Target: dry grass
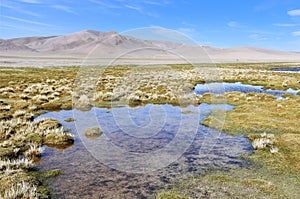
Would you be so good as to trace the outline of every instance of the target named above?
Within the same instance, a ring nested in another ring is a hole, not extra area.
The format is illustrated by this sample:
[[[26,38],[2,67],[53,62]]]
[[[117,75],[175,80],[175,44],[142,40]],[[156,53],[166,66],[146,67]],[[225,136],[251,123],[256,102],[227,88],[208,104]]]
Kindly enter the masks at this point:
[[[166,191],[159,193],[156,197],[156,199],[189,199],[190,197],[182,195],[182,194],[172,191]]]
[[[95,71],[99,72],[98,68],[92,68],[83,74],[82,82],[78,81],[79,86],[74,83],[79,67],[25,68],[0,68],[0,120],[5,121],[21,118],[32,122],[33,117],[48,111],[67,109],[72,109],[72,94],[75,100],[83,99],[82,107],[88,110],[94,105],[101,107],[108,107],[129,104],[133,106],[149,103],[167,103],[181,105],[206,103],[228,103],[235,106],[234,110],[226,112],[226,119],[224,123],[222,111],[215,111],[202,123],[232,134],[243,134],[250,137],[254,134],[266,132],[275,134],[276,140],[276,145],[279,149],[278,153],[271,154],[268,150],[258,150],[252,155],[245,157],[258,166],[250,170],[237,170],[230,173],[215,173],[189,179],[173,190],[160,193],[157,198],[195,198],[199,197],[210,198],[295,198],[299,192],[299,172],[300,130],[299,126],[300,116],[300,97],[289,96],[287,101],[278,101],[272,96],[264,94],[244,94],[236,92],[226,93],[226,99],[208,94],[201,97],[190,94],[196,83],[203,83],[207,80],[212,81],[206,78],[208,66],[198,65],[171,65],[166,67],[156,66],[148,66],[142,69],[135,66],[117,66],[104,68],[96,79],[88,80],[92,73],[95,77]],[[295,73],[280,73],[271,71],[272,68],[289,67],[300,67],[296,64],[270,63],[266,64],[223,64],[217,65],[218,80],[222,80],[226,82],[240,82],[255,85],[262,85],[266,89],[270,88],[284,90],[289,88],[300,89],[300,75]],[[23,135],[13,133],[13,129],[0,129],[0,157],[15,158],[23,154],[36,142],[39,146],[46,143],[51,144],[58,141],[65,144],[74,138],[60,130],[48,129],[46,134],[41,134],[30,131]],[[34,178],[23,171],[15,170],[11,171],[2,171],[0,180],[2,187],[10,190],[12,183],[25,182],[34,182]],[[83,92],[93,90],[90,96],[82,97]],[[52,125],[57,129],[56,122],[49,122],[46,126]],[[89,86],[90,81],[95,81],[95,87]],[[37,155],[39,150],[32,149]],[[11,172],[10,176],[4,173]]]
[[[256,150],[253,154],[245,157],[253,163],[253,167],[248,170],[235,170],[228,173],[226,172],[213,173],[177,182],[172,191],[178,193],[194,198],[299,198],[300,177],[299,172],[300,130],[299,126],[300,116],[300,96],[284,95],[288,99],[284,101],[278,100],[273,96],[265,94],[230,92],[225,94],[225,96],[215,96],[211,94],[206,94],[198,101],[209,103],[228,103],[235,106],[234,110],[230,111],[215,111],[201,123],[231,134],[242,134],[247,136],[251,139],[264,132],[275,134],[276,141],[274,146],[279,148],[278,152],[270,153],[270,148]],[[227,82],[235,82],[237,81],[254,85],[262,85],[268,88],[286,90],[287,88],[300,89],[300,75],[291,73],[277,73],[270,71],[271,68],[278,67],[287,67],[292,65],[278,64],[263,64],[227,65],[220,65],[222,79]],[[227,116],[224,121],[224,114]]]
[[[287,100],[276,100],[276,98],[270,95],[264,94],[254,94],[252,93],[246,94],[235,92],[231,92],[226,94],[227,103],[235,105],[234,110],[226,112],[226,120],[224,121],[219,119],[218,111],[215,111],[212,115],[202,122],[204,124],[208,126],[222,122],[224,122],[224,126],[220,126],[221,128],[219,129],[231,134],[242,134],[246,135],[250,133],[261,133],[266,132],[278,134],[285,133],[300,133],[299,123],[300,119],[300,97],[298,96],[293,97]],[[203,101],[211,102],[207,100]],[[219,114],[221,116],[224,114]],[[210,97],[215,98],[211,96]]]

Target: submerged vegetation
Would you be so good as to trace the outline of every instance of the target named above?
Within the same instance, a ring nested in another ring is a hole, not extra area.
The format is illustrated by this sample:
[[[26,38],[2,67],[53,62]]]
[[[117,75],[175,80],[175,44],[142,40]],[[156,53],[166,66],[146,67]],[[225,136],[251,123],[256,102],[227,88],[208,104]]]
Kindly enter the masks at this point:
[[[208,93],[199,96],[192,92],[195,84],[215,81],[238,82],[247,84],[264,86],[264,89],[286,90],[290,88],[300,91],[300,73],[288,73],[274,72],[271,68],[299,67],[298,64],[270,63],[266,64],[222,64],[216,65],[211,72],[211,66],[201,65],[146,66],[142,68],[135,66],[115,66],[99,68],[89,66],[84,73],[77,67],[21,68],[0,68],[0,185],[0,198],[39,198],[46,197],[49,193],[42,181],[46,178],[56,176],[62,172],[56,171],[43,174],[32,171],[32,167],[39,158],[43,158],[43,145],[59,148],[74,143],[74,136],[66,131],[59,122],[51,118],[33,120],[39,115],[46,112],[74,108],[85,110],[90,110],[93,106],[104,107],[119,106],[125,104],[136,106],[152,103],[162,104],[166,103],[183,106],[190,105],[198,105],[202,103],[225,103],[234,105],[234,109],[229,111],[214,111],[201,124],[232,134],[245,135],[251,140],[255,150],[253,154],[241,157],[250,160],[253,164],[252,168],[229,171],[216,171],[186,179],[175,180],[173,188],[159,193],[156,197],[160,199],[175,198],[191,198],[204,197],[231,198],[235,197],[252,198],[297,198],[299,194],[300,178],[299,173],[300,163],[300,96],[285,94],[280,100],[270,94],[230,92],[220,95]],[[102,130],[94,128],[87,130],[86,136],[91,139],[101,136]],[[218,74],[216,79],[207,78],[209,72]],[[73,118],[68,118],[66,122],[74,122]],[[183,112],[184,115],[192,112]]]

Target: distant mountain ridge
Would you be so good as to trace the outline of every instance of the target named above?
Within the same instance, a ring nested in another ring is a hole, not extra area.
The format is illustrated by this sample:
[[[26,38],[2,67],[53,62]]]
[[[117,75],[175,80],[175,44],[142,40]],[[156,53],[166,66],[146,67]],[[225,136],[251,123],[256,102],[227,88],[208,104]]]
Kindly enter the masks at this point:
[[[141,47],[161,47],[163,44],[164,48],[167,42],[170,46],[172,42],[155,41],[151,42],[151,41],[137,39],[133,37],[121,35],[114,31],[108,32],[103,32],[91,30],[87,30],[83,31],[77,32],[70,34],[57,36],[43,37],[31,37],[17,38],[4,40],[0,40],[0,52],[8,51],[6,52],[13,51],[11,52],[18,51],[41,52],[66,52],[70,50],[80,53],[86,53],[84,48],[89,49],[96,47],[98,45],[102,45],[108,47],[120,47],[124,48]],[[172,43],[172,44],[176,46],[181,44]]]
[[[208,46],[190,46],[186,44],[166,41],[154,40],[143,40],[128,36],[119,34],[115,31],[105,32],[90,30],[85,30],[79,32],[63,35],[43,37],[41,36],[18,38],[8,39],[0,39],[0,56],[19,56],[23,57],[30,56],[63,57],[84,57],[89,56],[92,58],[112,58],[120,55],[127,58],[152,59],[162,59],[166,60],[179,59],[179,57],[183,57],[194,62],[205,62],[209,61],[218,62],[234,62],[238,61],[245,62],[275,61],[283,61],[300,62],[300,52],[289,52],[252,47],[219,48]]]

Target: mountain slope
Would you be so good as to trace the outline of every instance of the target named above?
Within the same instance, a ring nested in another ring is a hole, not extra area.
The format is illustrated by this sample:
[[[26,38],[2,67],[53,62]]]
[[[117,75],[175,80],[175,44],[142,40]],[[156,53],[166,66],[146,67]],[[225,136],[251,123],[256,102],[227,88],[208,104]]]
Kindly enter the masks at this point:
[[[163,60],[166,62],[170,61],[183,62],[250,62],[283,61],[300,62],[300,53],[296,52],[288,52],[265,49],[253,47],[219,48],[207,46],[190,46],[185,44],[166,41],[150,40],[143,40],[132,37],[119,34],[113,31],[109,32],[103,32],[90,30],[86,30],[65,35],[45,37],[30,37],[0,40],[0,57],[18,56],[21,57],[47,57],[63,59],[65,58],[69,60],[72,58],[79,59],[110,59],[114,58],[143,60]]]

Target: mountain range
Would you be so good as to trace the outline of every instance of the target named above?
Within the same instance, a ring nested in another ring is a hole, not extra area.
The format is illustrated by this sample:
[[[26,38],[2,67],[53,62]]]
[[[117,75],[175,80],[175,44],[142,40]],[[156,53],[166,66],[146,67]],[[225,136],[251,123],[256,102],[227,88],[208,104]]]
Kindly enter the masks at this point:
[[[25,65],[57,65],[76,64],[80,65],[91,64],[104,64],[111,63],[122,64],[133,63],[140,64],[163,63],[184,63],[188,62],[197,63],[203,63],[212,62],[216,63],[223,62],[300,62],[300,52],[291,52],[272,50],[254,47],[219,48],[208,46],[192,46],[182,43],[177,43],[168,41],[152,40],[143,40],[129,36],[120,34],[114,31],[108,32],[103,32],[91,30],[86,30],[65,35],[43,37],[41,36],[7,39],[0,39],[0,65],[12,65],[16,64]]]

